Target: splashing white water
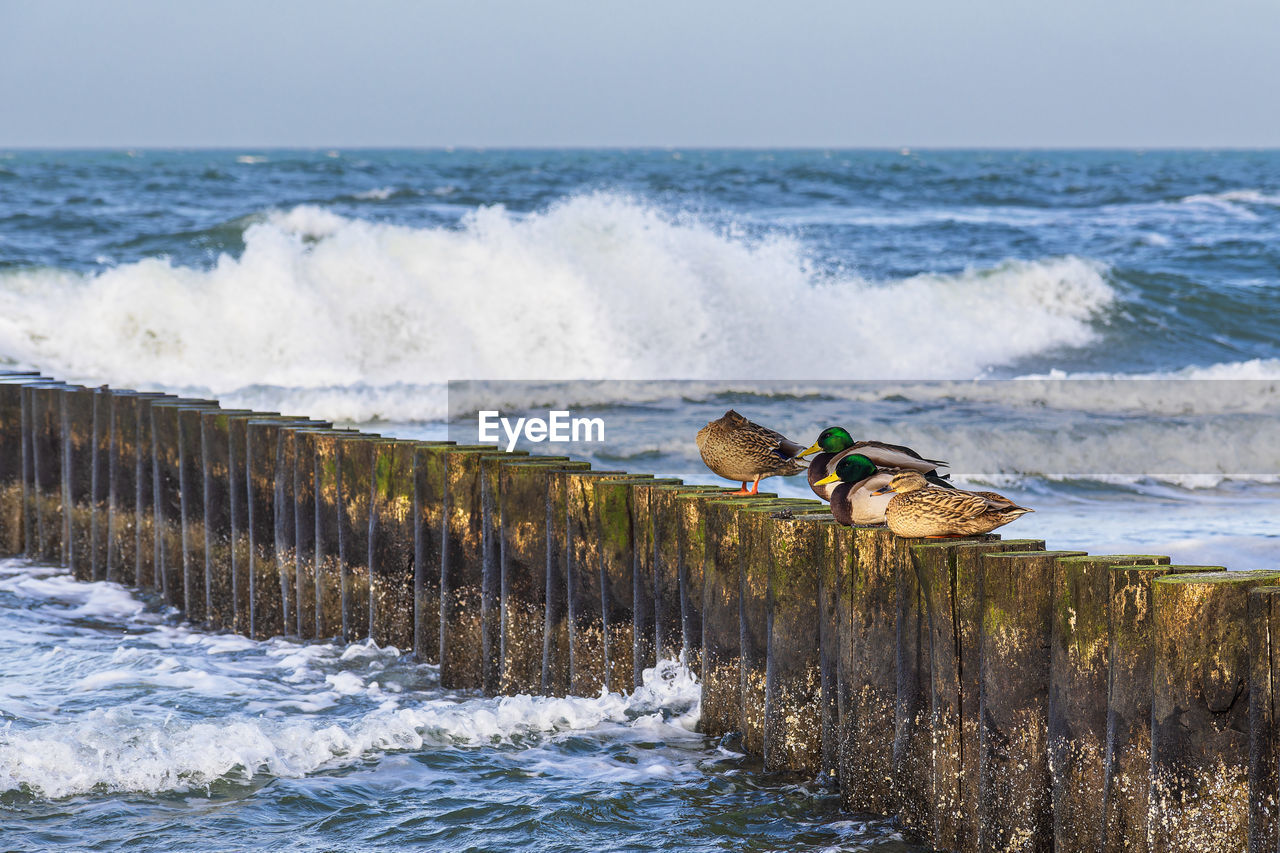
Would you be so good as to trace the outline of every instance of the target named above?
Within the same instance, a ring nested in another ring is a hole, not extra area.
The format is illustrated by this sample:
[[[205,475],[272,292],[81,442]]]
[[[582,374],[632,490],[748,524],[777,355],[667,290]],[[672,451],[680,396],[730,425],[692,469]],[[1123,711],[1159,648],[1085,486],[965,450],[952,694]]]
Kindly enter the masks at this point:
[[[1056,347],[1085,345],[1095,337],[1092,326],[1116,297],[1100,264],[1072,257],[1007,262],[992,269],[880,282],[817,273],[797,240],[778,234],[752,241],[617,195],[597,194],[570,198],[544,212],[518,219],[500,207],[478,208],[457,230],[374,224],[303,205],[247,227],[242,257],[223,256],[207,271],[150,259],[87,275],[54,270],[11,272],[0,277],[0,356],[78,381],[194,389],[225,397],[247,386],[317,389],[439,383],[463,378],[728,378],[973,377],[985,368]],[[998,310],[1001,333],[992,335],[991,320]]]

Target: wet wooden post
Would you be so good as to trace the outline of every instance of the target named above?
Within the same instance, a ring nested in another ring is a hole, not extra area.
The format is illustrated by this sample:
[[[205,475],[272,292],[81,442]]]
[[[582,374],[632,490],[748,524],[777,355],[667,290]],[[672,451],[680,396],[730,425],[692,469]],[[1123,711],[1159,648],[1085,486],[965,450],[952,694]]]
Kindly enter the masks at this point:
[[[618,500],[606,504],[602,496],[615,486],[600,485],[610,481],[634,481],[637,477],[623,472],[580,471],[567,474],[566,521],[567,574],[565,578],[569,655],[570,695],[596,696],[604,689],[618,689],[610,683],[614,675],[610,670],[605,608],[612,607],[615,598],[606,587],[606,558],[613,570],[607,574],[610,579],[618,578],[622,562],[629,570],[630,518],[626,498],[621,510],[614,512]],[[630,601],[628,596],[625,623],[625,662],[617,676],[629,683],[632,671],[630,624]],[[602,534],[612,526],[608,539]],[[625,584],[630,595],[629,575]],[[619,550],[629,551],[624,557]]]
[[[546,588],[550,557],[550,485],[552,470],[589,469],[589,463],[574,463],[564,457],[533,457],[506,461],[501,464],[498,509],[502,540],[500,559],[501,660],[500,689],[505,695],[543,693],[542,677],[544,644],[546,630]]]
[[[838,694],[840,701],[840,765],[839,782],[842,804],[850,811],[888,815],[896,812],[897,802],[893,784],[893,755],[897,693],[897,580],[892,570],[894,537],[886,528],[842,528],[840,553],[848,555],[848,564],[841,567],[841,588],[837,602],[842,650],[838,670]]]
[[[217,408],[215,401],[179,398],[152,399],[149,408],[151,437],[152,495],[151,505],[156,586],[169,606],[185,610],[187,603],[187,567],[185,558],[182,461],[183,445],[180,423],[180,410],[189,407]],[[189,465],[188,476],[193,480],[193,472]]]
[[[355,436],[334,431],[311,432],[315,455],[314,466],[315,529],[313,545],[313,572],[315,579],[315,637],[320,638],[339,638],[343,635],[342,524],[342,512],[339,495],[341,444]]]
[[[0,377],[0,556],[15,556],[24,553],[24,487],[23,466],[26,455],[24,451],[24,414],[22,386],[40,381],[41,377],[33,373],[1,372]]]
[[[1109,624],[1110,632],[1107,733],[1104,760],[1103,826],[1105,853],[1147,853],[1151,850],[1149,826],[1150,800],[1152,691],[1154,663],[1153,638],[1152,584],[1157,578],[1172,574],[1219,571],[1221,567],[1154,565],[1110,568]]]
[[[1280,616],[1280,586],[1268,585],[1254,588],[1249,595],[1247,620],[1250,632],[1249,753],[1249,798],[1250,808],[1248,832],[1250,853],[1274,853],[1280,845],[1280,830],[1277,819],[1277,794],[1280,787],[1280,770],[1277,751],[1280,746]]]
[[[1059,559],[1053,586],[1053,612],[1048,732],[1053,792],[1054,835],[1057,849],[1100,850],[1103,840],[1104,761],[1106,742],[1110,641],[1109,601],[1112,566],[1167,565],[1170,558],[1156,555],[1106,555]]]
[[[705,501],[705,547],[702,565],[702,704],[701,729],[704,734],[718,738],[730,733],[744,733],[741,649],[742,647],[741,616],[742,562],[739,515],[757,505],[774,503],[777,499],[777,494],[764,494],[754,497],[727,497]]]
[[[300,505],[297,491],[301,483],[305,489],[307,482],[305,475],[314,469],[313,456],[299,454],[299,433],[332,429],[332,424],[308,419],[289,419],[285,418],[277,434],[272,511],[276,581],[280,588],[281,633],[296,634],[299,624],[308,619],[303,613],[314,615],[314,589],[304,598],[300,598],[298,589],[299,537],[311,558],[310,548],[315,526],[314,505],[309,505],[305,511]],[[303,440],[303,451],[310,449]],[[355,430],[346,434],[359,435]]]
[[[685,649],[680,551],[681,528],[680,505],[677,499],[680,494],[720,491],[714,487],[690,485],[661,485],[642,489],[645,498],[638,511],[639,524],[648,538],[638,570],[653,576],[648,586],[652,589],[654,618],[653,632],[656,660],[679,659]]]
[[[980,691],[979,643],[981,616],[979,575],[982,554],[1044,550],[1044,540],[1001,540],[995,535],[960,540],[928,541],[912,540],[911,557],[924,609],[928,655],[930,721],[928,741],[922,746],[929,749],[929,778],[925,781],[929,823],[920,832],[931,846],[945,850],[975,850],[977,842],[978,774]]]
[[[444,537],[441,558],[440,587],[441,604],[440,647],[441,685],[447,689],[480,689],[484,686],[485,654],[482,612],[486,558],[496,543],[485,538],[486,496],[482,474],[483,456],[501,459],[527,455],[523,453],[507,455],[495,452],[491,445],[479,450],[454,446],[444,449]]]
[[[341,628],[327,634],[317,627],[325,622],[321,614],[324,604],[319,583],[320,558],[317,543],[322,537],[321,528],[327,526],[333,531],[337,518],[336,504],[330,501],[331,514],[326,517],[319,509],[319,490],[323,484],[321,449],[318,445],[325,437],[358,436],[358,431],[315,426],[289,428],[283,433],[286,442],[292,442],[284,453],[292,458],[293,562],[292,566],[294,598],[292,629],[304,640],[330,636]],[[330,604],[333,614],[332,625],[341,626],[340,582],[335,604]],[[336,453],[336,441],[328,441],[324,446],[325,459],[332,462]],[[334,531],[331,553],[338,554],[337,538]],[[289,566],[282,566],[282,572],[290,572]],[[340,569],[335,568],[335,577],[340,576]]]
[[[703,638],[703,605],[705,566],[708,557],[706,530],[706,505],[709,501],[723,498],[731,493],[730,489],[696,486],[676,491],[673,515],[666,523],[674,526],[677,538],[677,575],[680,592],[681,626],[682,642],[681,655],[687,667],[693,672],[701,675],[703,668],[702,642]]]
[[[1054,576],[1059,558],[1085,555],[1077,550],[984,554],[981,569],[982,620],[980,642],[981,657],[979,770],[979,848],[1051,851],[1053,847],[1052,784],[1048,763],[1048,695]]]
[[[230,461],[230,422],[233,417],[248,419],[246,414],[234,415],[225,410],[205,410],[200,413],[200,443],[203,468],[205,552],[205,582],[208,606],[206,615],[210,626],[214,630],[235,628],[235,605],[232,548],[232,506],[240,507],[244,499],[243,491],[238,497],[233,495]]]
[[[60,400],[62,389],[70,387],[62,383],[47,382],[22,386],[30,464],[30,476],[24,512],[27,520],[26,537],[28,559],[58,564],[63,556],[62,462]]]
[[[1249,754],[1248,731],[1250,666],[1249,655],[1248,601],[1250,589],[1280,581],[1280,572],[1271,571],[1178,573],[1156,579],[1152,586],[1154,669],[1153,681],[1150,814],[1151,850],[1155,853],[1210,853],[1247,850],[1249,843]]]
[[[92,522],[96,464],[98,460],[98,444],[95,432],[95,420],[97,389],[78,386],[63,388],[59,402],[62,458],[63,552],[65,562],[77,580],[93,581]]]
[[[414,590],[414,653],[418,661],[439,664],[442,638],[440,585],[445,533],[445,505],[447,450],[492,451],[489,445],[457,445],[451,442],[419,442],[414,454],[414,557],[415,567]]]
[[[683,487],[682,480],[666,480],[661,483],[654,481],[636,484],[632,490],[633,568],[632,587],[634,680],[637,685],[642,684],[644,670],[655,666],[658,660],[676,657],[680,651],[678,643],[672,648],[669,636],[671,625],[678,625],[679,597],[675,547],[669,547],[667,564],[670,568],[664,575],[659,568],[665,561],[659,557],[659,544],[655,534],[655,512],[660,500],[659,490]],[[667,610],[659,618],[659,610],[664,604]],[[676,607],[674,621],[671,616],[672,604]],[[660,645],[664,645],[665,654],[659,651]],[[670,546],[679,545],[673,539]],[[660,638],[660,621],[663,633]]]
[[[176,408],[179,467],[179,494],[181,541],[181,559],[186,619],[196,623],[206,623],[209,619],[210,599],[207,566],[206,494],[202,415],[207,412],[219,410],[217,406],[185,406]]]
[[[821,585],[826,565],[835,558],[830,549],[835,522],[829,513],[811,513],[788,519],[770,519],[772,545],[768,587],[768,652],[764,722],[764,762],[766,771],[786,771],[816,775],[821,771],[823,760],[823,710]]]
[[[359,436],[341,438],[338,447],[338,471],[337,490],[339,517],[339,552],[342,623],[342,637],[349,643],[369,637],[370,587],[370,524],[374,484],[374,466],[376,439]]]
[[[638,639],[635,628],[636,567],[634,517],[634,490],[637,485],[646,485],[657,482],[649,475],[634,475],[625,479],[600,478],[594,482],[594,509],[597,539],[600,549],[600,582],[605,664],[605,687],[612,692],[626,693],[640,684],[645,661],[636,657]],[[678,481],[667,479],[662,484],[673,485]],[[651,648],[651,638],[646,645]]]
[[[501,688],[502,656],[502,554],[503,534],[501,526],[501,468],[514,459],[530,458],[526,452],[507,454],[496,453],[491,447],[491,452],[480,457],[480,490],[482,559],[480,584],[481,688],[485,695],[497,695]]]
[[[141,589],[160,591],[163,587],[156,561],[156,526],[155,497],[156,493],[155,442],[152,425],[152,406],[159,402],[177,399],[168,395],[140,395],[135,402],[133,429],[133,456],[134,514],[132,552],[135,558],[132,565],[122,564],[121,571],[126,576],[132,571],[134,585]],[[129,430],[129,424],[125,424],[124,429]],[[120,528],[127,526],[118,522]]]
[[[373,508],[371,518],[371,555],[370,634],[377,644],[405,650],[413,649],[414,637],[415,568],[415,547],[413,506],[415,441],[388,441],[376,443]]]
[[[737,515],[737,526],[739,563],[737,580],[738,612],[738,693],[740,705],[738,712],[743,749],[751,756],[765,755],[765,733],[770,612],[769,605],[770,579],[773,569],[777,536],[773,519],[773,515],[817,510],[823,505],[810,500],[781,498],[771,501],[757,501],[742,508]]]
[[[106,580],[108,567],[108,545],[110,521],[110,491],[112,468],[114,460],[113,449],[114,433],[113,426],[114,398],[117,394],[130,393],[125,391],[115,391],[104,386],[95,390],[93,399],[92,456],[91,469],[89,535],[89,576],[96,580]]]

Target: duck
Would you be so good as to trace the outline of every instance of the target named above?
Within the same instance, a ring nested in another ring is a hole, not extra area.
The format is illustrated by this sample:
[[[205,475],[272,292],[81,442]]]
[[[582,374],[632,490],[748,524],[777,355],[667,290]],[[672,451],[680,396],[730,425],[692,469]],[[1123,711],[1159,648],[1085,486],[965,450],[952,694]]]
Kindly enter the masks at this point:
[[[939,475],[936,468],[949,466],[947,462],[925,458],[911,448],[877,441],[855,441],[847,430],[839,425],[823,429],[814,444],[799,453],[803,457],[818,453],[809,461],[808,476],[809,485],[816,495],[824,500],[830,501],[832,493],[837,487],[837,480],[831,479],[841,458],[855,453],[863,455],[879,469],[887,471],[906,470],[916,470],[925,475],[945,479],[945,475]]]
[[[893,494],[886,508],[886,520],[889,528],[895,535],[908,538],[948,538],[985,534],[1035,510],[1020,506],[995,492],[975,492],[958,489],[944,489],[932,484],[919,471],[906,471],[895,475],[887,485],[877,490],[874,495]]]
[[[712,472],[723,478],[741,482],[742,488],[732,495],[758,495],[758,486],[761,479],[773,476],[792,476],[805,470],[808,464],[798,457],[803,446],[772,430],[751,421],[730,408],[723,417],[710,422],[697,433],[696,440],[702,460]],[[752,488],[748,491],[747,482],[752,481]]]
[[[815,481],[810,473],[811,487],[822,497],[821,489],[830,491],[824,498],[829,501],[832,514],[837,522],[846,526],[874,526],[886,523],[886,510],[894,495],[887,493],[876,493],[890,484],[895,476],[902,473],[902,469],[889,469],[878,467],[867,455],[852,452],[840,454],[834,465],[834,473]],[[940,488],[955,489],[953,485],[936,475],[925,474],[927,481]]]

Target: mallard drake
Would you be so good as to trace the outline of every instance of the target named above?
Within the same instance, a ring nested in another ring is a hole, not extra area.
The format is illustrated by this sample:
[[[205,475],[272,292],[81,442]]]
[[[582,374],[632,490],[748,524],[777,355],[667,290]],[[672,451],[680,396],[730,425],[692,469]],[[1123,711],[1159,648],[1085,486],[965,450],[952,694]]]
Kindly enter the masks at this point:
[[[894,476],[888,485],[878,490],[877,494],[894,494],[886,509],[886,518],[889,528],[895,535],[911,538],[940,538],[984,534],[1034,510],[1016,504],[995,492],[973,492],[957,489],[944,489],[931,484],[917,471],[907,471]]]
[[[721,418],[710,422],[697,433],[696,442],[703,461],[712,472],[727,479],[742,482],[742,487],[735,495],[757,494],[760,479],[772,476],[791,476],[805,470],[805,462],[795,459],[802,449],[800,444],[789,440],[777,432],[752,422],[732,409]],[[753,481],[751,491],[747,490],[747,481]]]
[[[877,494],[878,490],[888,486],[896,475],[902,473],[902,469],[887,469],[876,466],[867,455],[854,452],[840,454],[834,465],[834,473],[816,481],[810,476],[812,489],[831,503],[831,511],[837,522],[844,525],[871,526],[885,523],[887,507],[894,495],[887,493]],[[934,475],[926,474],[927,481],[940,488],[955,489],[950,483]]]
[[[835,426],[824,429],[815,443],[799,453],[802,457],[814,453],[819,454],[809,461],[808,480],[811,488],[821,499],[830,501],[837,480],[830,479],[841,459],[855,453],[863,455],[878,469],[890,471],[901,470],[916,470],[927,476],[942,478],[937,472],[937,466],[947,467],[947,462],[927,459],[908,447],[875,441],[855,441],[844,427]]]

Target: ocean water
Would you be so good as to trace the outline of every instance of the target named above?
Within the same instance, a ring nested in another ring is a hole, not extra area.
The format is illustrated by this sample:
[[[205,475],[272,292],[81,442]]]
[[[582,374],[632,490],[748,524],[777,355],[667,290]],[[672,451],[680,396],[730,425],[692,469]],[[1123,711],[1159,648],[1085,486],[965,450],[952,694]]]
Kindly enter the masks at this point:
[[[732,407],[805,443],[830,423],[950,461],[957,481],[994,486],[1038,510],[1005,530],[1062,548],[1170,554],[1176,561],[1250,568],[1280,566],[1274,507],[1280,483],[1280,151],[659,151],[224,151],[0,152],[0,367],[29,366],[70,381],[217,396],[227,404],[319,416],[400,436],[474,438],[476,409],[532,414],[552,408],[603,418],[609,440],[569,449],[604,465],[712,482],[691,441],[698,427]],[[8,562],[0,571],[0,814],[7,844],[38,850],[84,837],[84,847],[355,849],[414,846],[432,849],[906,849],[891,823],[839,815],[830,797],[800,781],[763,778],[744,758],[693,733],[696,690],[673,664],[633,697],[498,701],[441,693],[432,673],[389,650],[207,636],[119,590]],[[767,489],[806,495],[802,482],[768,480]]]

